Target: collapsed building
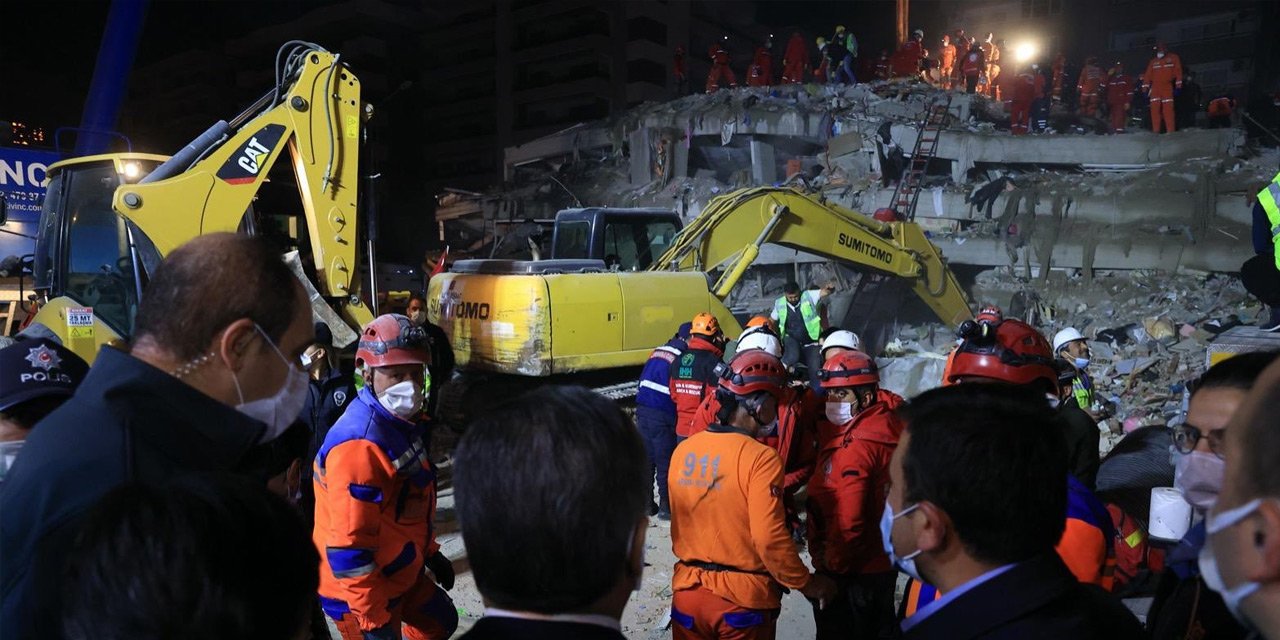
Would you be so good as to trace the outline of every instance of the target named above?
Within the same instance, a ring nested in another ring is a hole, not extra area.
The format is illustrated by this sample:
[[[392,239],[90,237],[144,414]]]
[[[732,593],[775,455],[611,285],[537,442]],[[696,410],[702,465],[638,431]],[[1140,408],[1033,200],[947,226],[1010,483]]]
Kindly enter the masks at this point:
[[[973,301],[1002,305],[1012,316],[1027,318],[1049,334],[1066,325],[1079,328],[1094,341],[1103,396],[1122,406],[1115,423],[1163,421],[1175,415],[1182,399],[1177,384],[1204,369],[1203,349],[1215,334],[1251,320],[1258,308],[1231,274],[1251,255],[1251,196],[1275,174],[1280,153],[1251,146],[1240,128],[1193,129],[1162,135],[1145,132],[1109,135],[1104,122],[1053,109],[1047,133],[1011,136],[1003,104],[980,96],[947,92],[913,81],[856,84],[735,89],[641,106],[610,120],[582,124],[504,151],[504,184],[481,193],[450,190],[440,196],[436,215],[441,241],[459,256],[525,258],[551,240],[547,230],[561,208],[591,206],[666,208],[692,221],[714,196],[745,186],[791,184],[866,215],[887,208],[924,226],[953,269],[968,281]],[[953,328],[933,324],[886,281],[796,250],[765,245],[750,274],[726,302],[735,312],[754,313],[767,309],[788,279],[807,286],[835,280],[843,292],[831,301],[833,322],[872,334],[863,338],[883,355],[912,357],[885,362],[889,384],[909,393],[934,383],[944,354],[954,342]],[[858,304],[871,282],[876,303]],[[873,309],[876,317],[851,317],[856,307]]]

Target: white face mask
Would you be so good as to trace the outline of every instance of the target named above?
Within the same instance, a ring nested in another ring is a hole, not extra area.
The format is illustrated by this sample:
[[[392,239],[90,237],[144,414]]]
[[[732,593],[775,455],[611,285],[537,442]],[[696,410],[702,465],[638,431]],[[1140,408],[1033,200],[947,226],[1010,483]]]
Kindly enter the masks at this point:
[[[272,441],[284,433],[297,418],[305,403],[308,386],[308,378],[306,373],[293,366],[264,331],[255,322],[255,329],[259,332],[286,367],[286,377],[279,390],[271,396],[248,402],[244,402],[244,396],[236,375],[233,371],[233,379],[239,400],[235,409],[245,415],[266,424],[267,429],[259,441],[261,443]]]
[[[1232,616],[1245,625],[1250,625],[1240,608],[1243,600],[1261,589],[1260,583],[1248,581],[1243,582],[1237,586],[1228,588],[1223,579],[1218,566],[1211,538],[1212,536],[1238,524],[1258,509],[1261,504],[1261,499],[1255,499],[1236,508],[1217,514],[1210,514],[1206,521],[1206,543],[1200,552],[1198,564],[1206,584],[1212,590],[1220,595]]]
[[[1165,52],[1158,52],[1157,55],[1158,58],[1162,58],[1166,56]]]
[[[895,565],[904,573],[918,581],[925,582],[919,573],[914,559],[923,551],[919,549],[903,557],[897,556],[891,538],[891,534],[894,521],[910,513],[919,507],[919,503],[905,509],[901,513],[894,514],[887,497],[879,525],[884,549],[891,561]]]
[[[416,387],[412,381],[406,380],[387,388],[378,397],[380,404],[394,415],[404,420],[409,421],[420,412],[422,406],[423,398],[421,391]]]
[[[1175,472],[1174,485],[1183,495],[1187,502],[1202,512],[1206,512],[1213,507],[1221,490],[1224,480],[1225,462],[1214,454],[1200,451],[1192,451],[1191,453],[1179,455],[1175,461]]]
[[[407,315],[413,325],[420,326],[426,322],[426,314],[424,310],[419,310]]]
[[[853,419],[853,404],[849,402],[839,402],[829,401],[825,403],[825,414],[828,421],[835,425],[843,425]]]

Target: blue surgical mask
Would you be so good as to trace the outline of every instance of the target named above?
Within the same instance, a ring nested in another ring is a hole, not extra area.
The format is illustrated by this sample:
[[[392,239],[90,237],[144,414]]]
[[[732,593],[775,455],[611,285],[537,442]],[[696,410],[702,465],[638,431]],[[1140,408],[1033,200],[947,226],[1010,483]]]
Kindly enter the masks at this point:
[[[904,573],[918,581],[924,581],[919,573],[914,559],[922,552],[918,549],[902,558],[896,555],[891,538],[893,522],[897,519],[910,513],[919,507],[919,503],[911,506],[896,514],[895,515],[887,498],[879,525],[884,549],[891,561],[895,565]]]
[[[1258,582],[1246,581],[1234,587],[1227,587],[1220,572],[1213,547],[1211,537],[1240,523],[1260,507],[1262,499],[1255,499],[1238,507],[1219,513],[1210,513],[1206,520],[1206,542],[1199,555],[1199,568],[1207,586],[1220,595],[1232,616],[1247,626],[1249,623],[1240,609],[1243,600],[1260,590],[1261,586]]]
[[[1078,369],[1082,370],[1087,368],[1092,360],[1086,357],[1084,358],[1078,357],[1074,357],[1074,366]]]

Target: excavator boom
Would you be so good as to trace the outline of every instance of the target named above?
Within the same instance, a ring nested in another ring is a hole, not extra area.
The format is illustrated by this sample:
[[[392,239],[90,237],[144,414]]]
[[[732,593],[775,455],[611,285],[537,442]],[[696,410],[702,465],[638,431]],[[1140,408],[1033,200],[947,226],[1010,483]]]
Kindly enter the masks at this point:
[[[683,230],[651,270],[722,272],[712,292],[723,301],[757,257],[762,244],[777,244],[891,276],[910,279],[913,290],[947,326],[955,326],[972,315],[969,303],[954,275],[946,265],[940,252],[925,236],[919,225],[907,222],[883,223],[791,188],[762,187],[739,190],[713,199],[702,214]]]

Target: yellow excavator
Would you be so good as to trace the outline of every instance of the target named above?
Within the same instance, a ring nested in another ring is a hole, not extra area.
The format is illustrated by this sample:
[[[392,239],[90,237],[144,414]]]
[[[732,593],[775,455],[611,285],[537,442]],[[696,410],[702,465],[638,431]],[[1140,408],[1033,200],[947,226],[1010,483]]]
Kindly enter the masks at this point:
[[[741,189],[715,198],[689,226],[679,230],[679,218],[638,223],[623,210],[565,211],[556,216],[550,259],[534,261],[468,260],[431,279],[427,296],[429,319],[445,329],[465,378],[442,400],[449,411],[473,405],[474,393],[494,390],[493,384],[476,385],[475,376],[492,384],[502,377],[543,378],[600,385],[623,380],[612,372],[632,377],[654,347],[667,341],[677,326],[702,311],[712,312],[732,337],[742,329],[724,302],[767,243],[793,248],[874,273],[906,279],[914,292],[946,326],[954,326],[971,317],[970,302],[940,253],[915,222],[881,222],[792,188],[765,187]]]
[[[360,102],[360,83],[336,55],[314,44],[291,41],[277,55],[276,86],[232,121],[219,121],[173,157],[136,153],[120,153],[68,159],[50,166],[32,267],[39,308],[32,322],[35,333],[51,334],[90,363],[104,344],[123,344],[131,335],[138,304],[150,274],[166,254],[197,235],[222,231],[258,233],[252,204],[273,165],[288,149],[301,198],[302,218],[296,241],[301,250],[285,257],[310,294],[315,315],[329,324],[339,347],[353,342],[357,335],[354,330],[373,318],[357,276],[359,223],[357,207],[359,152],[364,123],[371,111]]]

